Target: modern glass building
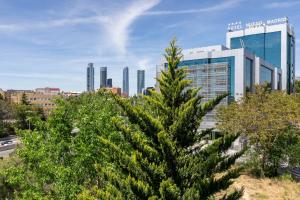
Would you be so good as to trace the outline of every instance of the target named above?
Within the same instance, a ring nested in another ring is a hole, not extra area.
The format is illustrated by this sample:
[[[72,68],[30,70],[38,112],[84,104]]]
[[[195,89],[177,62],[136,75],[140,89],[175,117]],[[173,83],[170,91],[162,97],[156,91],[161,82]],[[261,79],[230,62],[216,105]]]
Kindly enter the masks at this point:
[[[89,63],[87,69],[87,89],[88,93],[90,91],[94,91],[94,70],[93,63]]]
[[[122,92],[127,95],[129,95],[129,68],[127,67],[126,66],[123,70],[123,81],[122,90],[123,90]]]
[[[108,78],[106,83],[106,87],[111,88],[112,88],[112,78]]]
[[[282,70],[282,74],[281,78],[282,84],[282,89],[290,93],[294,91],[295,71],[295,36],[293,28],[288,22],[287,18],[284,23],[278,24],[273,24],[267,25],[263,24],[259,26],[249,27],[245,29],[239,30],[234,31],[230,30],[227,33],[227,40],[226,38],[227,47],[231,49],[245,48],[248,51],[263,59],[267,62],[273,65],[277,68]],[[261,72],[265,73],[266,71],[263,67]],[[270,74],[269,72],[266,73]]]
[[[145,70],[137,70],[137,94],[141,94],[142,93],[144,88],[145,88]]]
[[[221,105],[226,105],[233,100],[238,100],[248,92],[253,91],[254,85],[267,82],[272,89],[281,89],[281,82],[277,80],[281,75],[282,71],[254,54],[243,48],[235,49],[229,49],[221,45],[217,46],[213,46],[183,50],[183,56],[182,60],[179,64],[179,67],[185,67],[187,74],[187,79],[193,80],[192,81],[191,87],[200,87],[199,95],[203,96],[203,102],[208,101],[222,94],[227,93],[229,94],[228,98],[222,100]],[[200,128],[205,129],[214,127],[216,122],[215,118],[216,110],[213,110],[206,115],[202,123]],[[163,70],[167,68],[167,64],[164,64]]]
[[[103,88],[107,87],[106,82],[107,84],[107,67],[100,67],[100,88]]]

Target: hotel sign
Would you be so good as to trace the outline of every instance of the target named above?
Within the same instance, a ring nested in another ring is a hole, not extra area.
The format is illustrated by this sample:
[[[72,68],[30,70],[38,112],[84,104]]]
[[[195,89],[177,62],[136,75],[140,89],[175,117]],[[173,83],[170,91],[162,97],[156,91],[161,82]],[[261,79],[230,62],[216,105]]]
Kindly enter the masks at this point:
[[[260,27],[264,27],[266,26],[279,24],[288,23],[288,18],[286,17],[282,17],[284,18],[280,18],[269,20],[265,21],[267,22],[262,21],[258,21],[254,22],[246,23],[245,26],[247,29]],[[234,22],[236,23],[232,23],[228,24],[228,31],[235,31],[240,30],[244,28],[241,22]]]

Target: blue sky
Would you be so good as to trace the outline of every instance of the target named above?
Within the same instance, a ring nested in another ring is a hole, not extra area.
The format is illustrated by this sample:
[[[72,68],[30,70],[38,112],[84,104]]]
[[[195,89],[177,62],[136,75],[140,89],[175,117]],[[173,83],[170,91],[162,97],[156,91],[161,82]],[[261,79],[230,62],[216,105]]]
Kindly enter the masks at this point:
[[[86,87],[86,67],[89,62],[95,63],[95,86],[99,87],[99,67],[108,66],[108,77],[113,78],[113,85],[121,87],[122,79],[122,70],[124,66],[129,66],[130,72],[130,94],[136,93],[136,69],[146,69],[146,86],[154,86],[155,66],[160,63],[160,59],[166,46],[172,37],[176,36],[181,48],[191,48],[210,45],[225,44],[225,36],[228,23],[237,21],[248,22],[271,19],[285,16],[289,17],[290,23],[295,26],[296,37],[300,31],[300,0],[290,0],[284,1],[274,0],[157,0],[0,0],[0,88],[7,89],[32,89],[45,86],[58,87],[66,91],[83,91]],[[297,41],[296,58],[296,73],[300,76],[300,70],[297,66],[300,58],[299,53],[300,37]]]

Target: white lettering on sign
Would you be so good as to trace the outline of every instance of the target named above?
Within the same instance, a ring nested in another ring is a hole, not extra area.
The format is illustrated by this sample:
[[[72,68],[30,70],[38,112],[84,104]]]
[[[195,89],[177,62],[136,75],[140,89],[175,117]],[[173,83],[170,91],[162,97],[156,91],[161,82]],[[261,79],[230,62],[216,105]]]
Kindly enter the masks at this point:
[[[280,18],[268,20],[266,22],[260,21],[258,21],[244,24],[246,25],[244,26],[248,29],[262,27],[266,27],[264,26],[279,24],[288,23],[288,18],[286,17],[282,17],[284,18]],[[228,24],[228,31],[234,31],[243,29],[243,26],[241,22],[234,22],[236,23],[232,23]]]

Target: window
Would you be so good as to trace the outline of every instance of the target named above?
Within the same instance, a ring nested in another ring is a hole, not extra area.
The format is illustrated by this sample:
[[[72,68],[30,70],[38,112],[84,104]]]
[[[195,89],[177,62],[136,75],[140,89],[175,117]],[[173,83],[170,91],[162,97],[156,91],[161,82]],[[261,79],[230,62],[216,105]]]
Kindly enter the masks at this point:
[[[265,33],[242,36],[242,37],[231,38],[231,48],[234,49],[240,48],[244,47],[245,48],[252,53],[262,58],[266,61],[275,66],[279,68],[281,68],[281,32],[279,31],[277,32]]]
[[[272,79],[272,70],[271,70],[266,67],[262,65],[260,67],[260,84],[267,84],[271,89],[273,84]]]
[[[247,58],[246,59],[246,64],[245,68],[246,66],[245,73],[245,91],[248,92],[252,92],[253,90],[253,61],[251,59]]]

